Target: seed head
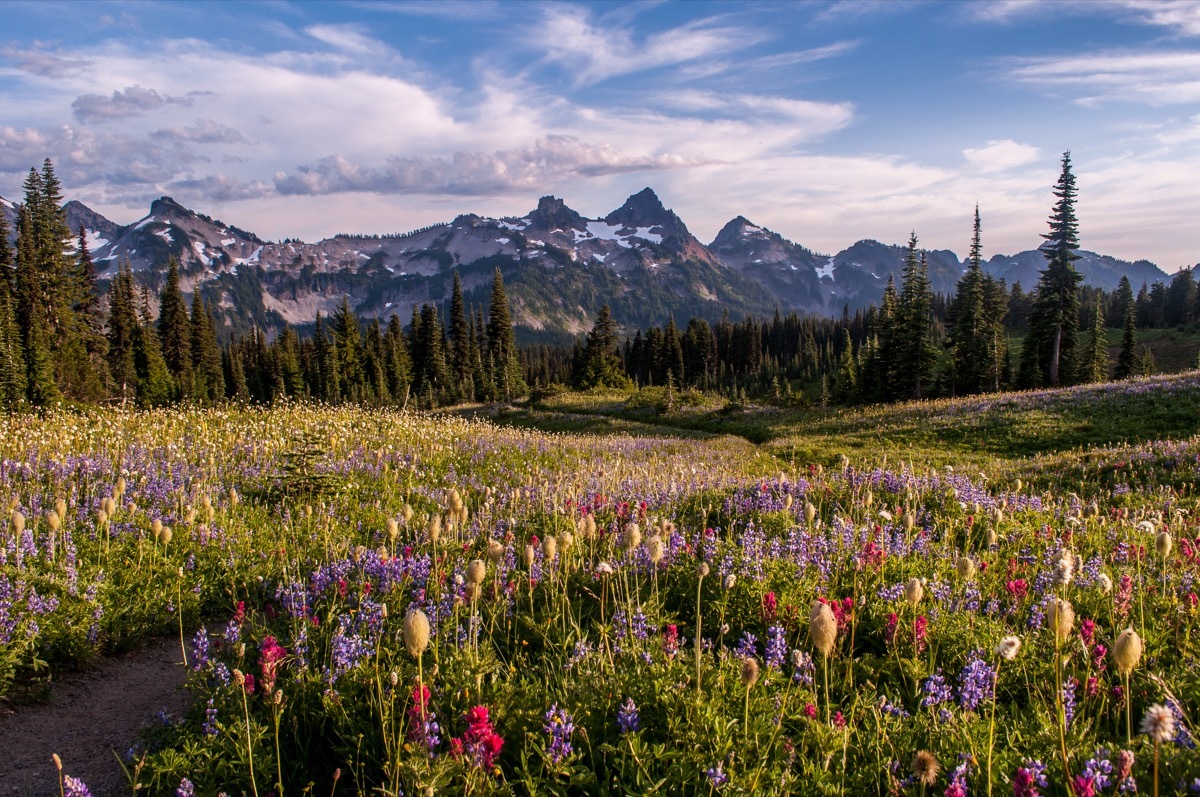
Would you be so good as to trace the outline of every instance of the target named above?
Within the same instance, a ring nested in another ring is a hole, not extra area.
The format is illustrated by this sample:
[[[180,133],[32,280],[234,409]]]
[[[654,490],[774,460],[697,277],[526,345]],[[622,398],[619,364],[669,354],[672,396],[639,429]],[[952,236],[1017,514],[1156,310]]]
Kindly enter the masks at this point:
[[[836,640],[837,632],[837,623],[832,611],[827,604],[818,601],[814,603],[810,615],[809,633],[814,646],[822,655],[827,657],[832,650]]]
[[[388,518],[386,525],[386,530],[389,540],[393,542],[396,540],[399,532],[399,527],[395,518]]]
[[[1157,744],[1171,740],[1175,733],[1175,719],[1171,710],[1165,706],[1160,704],[1149,707],[1143,717],[1140,727],[1140,731],[1150,736],[1151,740]]]
[[[1172,549],[1173,541],[1170,532],[1164,530],[1158,533],[1155,539],[1155,547],[1156,551],[1160,557],[1165,558],[1169,555]]]
[[[631,522],[625,526],[624,532],[623,543],[624,550],[629,551],[633,551],[641,542],[642,537],[639,524]]]
[[[1122,675],[1128,676],[1139,663],[1143,650],[1143,644],[1138,634],[1130,627],[1121,632],[1118,636],[1112,648],[1113,659]]]
[[[505,549],[503,544],[496,540],[490,539],[487,545],[487,557],[492,563],[498,565],[500,561],[504,558]]]
[[[736,578],[735,574],[731,573],[725,577],[723,586],[727,590],[732,589],[736,582]]]
[[[26,522],[25,516],[19,511],[14,509],[10,517],[10,522],[16,535],[22,534],[25,528]]]
[[[912,764],[912,773],[922,785],[929,786],[934,784],[940,771],[940,765],[935,755],[927,750],[920,750],[915,754]]]
[[[903,591],[903,596],[906,602],[914,606],[918,604],[922,600],[924,592],[924,585],[922,579],[913,576],[906,584]]]
[[[664,553],[664,545],[661,537],[656,535],[650,538],[646,541],[646,547],[648,556],[651,562],[656,565],[663,559]]]
[[[1021,640],[1017,637],[1013,635],[1007,635],[997,645],[995,649],[996,654],[1005,660],[1011,661],[1015,658],[1021,645]]]
[[[807,523],[811,524],[815,518],[817,511],[815,506],[810,502],[806,502],[804,508],[804,516]]]
[[[701,562],[697,569],[697,573],[698,577],[702,579],[708,576],[710,572],[710,565],[706,562]]]
[[[1072,631],[1075,618],[1075,614],[1072,605],[1067,601],[1055,598],[1050,604],[1047,611],[1047,618],[1059,641],[1068,639]]]
[[[956,563],[956,571],[960,579],[964,581],[969,581],[974,576],[976,568],[975,564],[971,558],[965,555],[959,557]]]
[[[403,625],[403,634],[406,647],[410,655],[418,657],[427,649],[430,639],[430,623],[425,613],[419,609],[414,609],[409,611],[405,617]]]
[[[1107,594],[1111,592],[1113,587],[1113,582],[1111,577],[1106,573],[1101,573],[1098,578],[1097,581],[1100,588],[1103,593]]]
[[[478,585],[484,581],[486,574],[486,565],[484,561],[480,559],[474,559],[469,565],[467,571],[467,578],[470,583]]]
[[[523,560],[527,568],[531,567],[536,559],[536,549],[531,543],[526,545],[523,555]]]
[[[743,660],[740,674],[740,678],[742,685],[748,688],[753,688],[757,681],[759,676],[759,666],[757,660],[753,657],[748,657]]]
[[[160,532],[160,540],[165,545],[169,544],[173,535],[172,529],[165,525]]]
[[[557,553],[558,540],[553,536],[546,536],[542,541],[542,550],[547,563],[552,563]]]
[[[51,510],[46,516],[47,524],[52,531],[58,531],[61,524],[61,519],[59,514],[55,510]]]

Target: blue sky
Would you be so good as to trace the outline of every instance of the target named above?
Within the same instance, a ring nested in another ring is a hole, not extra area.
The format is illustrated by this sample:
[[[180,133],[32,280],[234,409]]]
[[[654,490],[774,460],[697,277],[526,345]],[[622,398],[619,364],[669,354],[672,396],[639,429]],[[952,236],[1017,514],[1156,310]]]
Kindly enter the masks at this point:
[[[556,194],[586,216],[603,216],[640,188],[651,185],[704,242],[739,213],[821,253],[835,252],[863,237],[901,243],[915,229],[923,246],[966,252],[975,202],[980,204],[987,255],[1033,248],[1045,230],[1061,153],[1073,151],[1083,246],[1127,259],[1149,258],[1170,272],[1200,259],[1200,3],[1180,0],[911,2],[444,2],[10,2],[3,4],[0,67],[0,195],[19,200],[22,175],[48,155],[55,161],[67,193],[124,224],[143,216],[151,200],[163,195],[269,238],[319,239],[340,232],[401,232],[462,214],[523,215],[545,194]]]

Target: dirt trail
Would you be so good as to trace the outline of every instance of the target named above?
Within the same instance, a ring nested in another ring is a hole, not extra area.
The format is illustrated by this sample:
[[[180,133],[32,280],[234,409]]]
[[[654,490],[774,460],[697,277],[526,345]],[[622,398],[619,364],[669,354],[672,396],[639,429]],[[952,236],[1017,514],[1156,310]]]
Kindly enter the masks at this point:
[[[105,659],[85,672],[69,674],[54,683],[48,703],[0,709],[0,796],[40,797],[59,794],[57,775],[50,756],[57,752],[63,761],[64,773],[82,779],[96,797],[131,793],[113,751],[124,756],[142,727],[152,722],[161,708],[176,717],[187,708],[188,694],[181,688],[186,676],[178,639],[163,639],[133,653]]]

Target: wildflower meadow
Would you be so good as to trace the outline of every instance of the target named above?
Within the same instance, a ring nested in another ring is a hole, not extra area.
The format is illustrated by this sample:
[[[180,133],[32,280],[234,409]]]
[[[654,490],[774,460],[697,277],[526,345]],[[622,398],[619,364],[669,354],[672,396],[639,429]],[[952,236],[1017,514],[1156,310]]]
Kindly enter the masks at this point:
[[[271,408],[60,411],[0,418],[0,695],[16,699],[38,682],[158,638],[175,638],[189,673],[190,711],[151,726],[122,757],[133,795],[719,794],[880,795],[1099,795],[1200,793],[1198,641],[1200,437],[1047,447],[1041,456],[988,463],[986,443],[956,466],[952,448],[934,461],[890,455],[888,436],[876,423],[876,442],[841,448],[829,432],[814,446],[797,423],[772,447],[731,435],[563,434],[457,417],[285,404]],[[1199,391],[1195,372],[1114,389],[988,397],[1014,418],[1063,404],[1086,414],[1088,401],[1179,403]],[[930,425],[974,422],[985,411],[947,400],[929,407]],[[90,794],[64,750],[62,793]]]

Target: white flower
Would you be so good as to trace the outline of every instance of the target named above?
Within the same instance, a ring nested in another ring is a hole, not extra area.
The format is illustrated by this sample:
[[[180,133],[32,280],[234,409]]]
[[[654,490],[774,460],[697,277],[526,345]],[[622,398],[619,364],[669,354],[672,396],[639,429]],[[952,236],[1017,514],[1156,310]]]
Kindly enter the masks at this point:
[[[1004,637],[997,645],[995,649],[996,654],[1006,660],[1011,661],[1015,659],[1021,645],[1021,640],[1012,634]]]
[[[613,566],[606,561],[602,561],[597,565],[595,573],[599,576],[606,576],[611,575],[614,571]]]
[[[1140,727],[1140,731],[1150,736],[1151,740],[1157,743],[1167,742],[1173,738],[1175,731],[1175,718],[1170,709],[1160,704],[1149,707],[1143,717]]]
[[[1111,592],[1113,587],[1113,582],[1111,577],[1105,573],[1101,573],[1098,577],[1097,581],[1100,588],[1103,593],[1107,594]]]
[[[1143,520],[1138,523],[1136,527],[1139,532],[1149,534],[1154,532],[1155,528],[1153,523],[1147,520]]]

